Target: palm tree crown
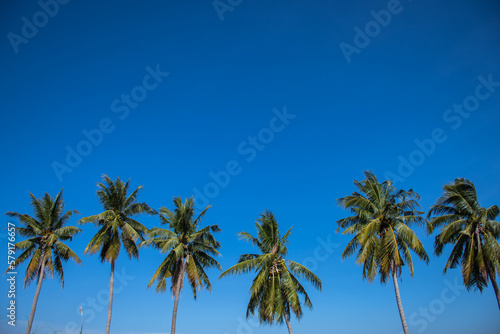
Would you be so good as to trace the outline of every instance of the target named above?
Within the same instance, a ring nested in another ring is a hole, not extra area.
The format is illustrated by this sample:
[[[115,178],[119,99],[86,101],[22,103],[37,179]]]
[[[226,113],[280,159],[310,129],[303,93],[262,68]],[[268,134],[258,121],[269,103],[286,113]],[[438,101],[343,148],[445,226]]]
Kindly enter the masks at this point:
[[[161,253],[168,254],[150,281],[148,287],[157,281],[156,292],[162,292],[166,290],[166,279],[171,277],[171,290],[175,293],[175,288],[181,277],[181,271],[182,263],[185,262],[187,277],[191,286],[196,300],[197,288],[204,287],[211,291],[211,284],[203,268],[215,267],[221,269],[220,264],[212,257],[219,255],[220,242],[216,241],[212,233],[216,233],[221,231],[218,225],[211,225],[198,230],[199,224],[201,220],[210,206],[206,207],[195,219],[194,202],[193,197],[182,202],[181,197],[175,197],[173,200],[175,207],[174,213],[165,207],[159,208],[161,224],[167,225],[170,229],[160,228],[153,228],[148,233],[149,239],[141,243],[140,246],[152,246],[159,249]]]
[[[482,291],[490,279],[495,291],[500,309],[500,295],[496,281],[496,277],[500,272],[500,247],[498,241],[500,234],[500,223],[495,220],[499,213],[499,207],[494,205],[487,208],[481,207],[478,201],[476,189],[472,182],[463,178],[457,178],[454,182],[443,187],[444,193],[430,209],[428,217],[434,216],[428,225],[429,235],[437,228],[441,227],[440,233],[435,238],[435,254],[441,255],[446,244],[453,244],[453,248],[444,269],[445,274],[449,268],[461,266],[464,285],[469,289],[473,288]]]
[[[429,258],[421,242],[409,226],[414,223],[421,225],[425,224],[425,219],[421,216],[424,212],[416,210],[421,207],[417,201],[421,197],[412,190],[397,190],[389,180],[380,183],[373,172],[367,171],[365,175],[366,179],[360,182],[354,181],[358,191],[337,200],[338,204],[345,209],[350,209],[353,215],[339,220],[337,232],[341,227],[345,229],[342,234],[351,234],[355,235],[342,253],[342,259],[349,257],[359,248],[356,262],[363,265],[363,278],[373,281],[378,272],[384,284],[394,271],[400,276],[402,267],[407,263],[412,277],[414,272],[413,263],[410,250],[414,251],[422,260],[428,262]]]
[[[260,254],[243,254],[239,259],[238,263],[221,274],[220,278],[229,275],[243,274],[252,271],[257,273],[250,290],[251,296],[247,308],[247,317],[253,316],[257,311],[259,322],[269,324],[286,322],[290,333],[292,332],[289,320],[292,311],[299,320],[303,314],[299,295],[303,295],[305,307],[312,308],[312,303],[304,287],[299,282],[298,278],[304,279],[312,284],[316,288],[321,290],[322,284],[320,279],[308,269],[301,264],[284,258],[288,253],[288,238],[291,233],[292,227],[281,238],[277,220],[271,211],[266,210],[255,223],[257,231],[257,237],[253,237],[249,232],[238,233],[241,239],[250,242],[259,249]]]
[[[71,241],[74,236],[82,231],[74,226],[64,226],[72,216],[74,214],[78,214],[78,211],[72,210],[64,212],[64,203],[61,191],[54,200],[47,192],[41,199],[37,199],[34,195],[30,193],[32,208],[33,206],[34,216],[12,212],[7,212],[6,215],[18,219],[25,227],[15,227],[20,236],[29,238],[15,244],[16,250],[21,250],[24,252],[18,256],[14,263],[14,267],[29,259],[24,282],[26,287],[34,280],[40,277],[41,271],[41,265],[43,261],[48,274],[53,277],[57,275],[59,278],[62,286],[64,286],[64,274],[62,262],[66,262],[70,259],[79,264],[81,264],[79,257],[66,245],[62,241]]]
[[[128,195],[129,185],[130,179],[125,183],[119,178],[114,182],[107,175],[103,175],[103,182],[97,184],[98,187],[97,196],[105,211],[99,214],[82,218],[78,224],[95,223],[100,229],[91,240],[85,250],[85,253],[95,254],[99,253],[102,262],[107,262],[118,259],[122,243],[127,254],[131,257],[138,258],[139,254],[136,243],[137,239],[144,240],[144,234],[148,229],[143,225],[130,217],[143,213],[150,214],[156,214],[156,211],[152,209],[145,203],[137,203],[138,192],[144,187],[140,186]]]

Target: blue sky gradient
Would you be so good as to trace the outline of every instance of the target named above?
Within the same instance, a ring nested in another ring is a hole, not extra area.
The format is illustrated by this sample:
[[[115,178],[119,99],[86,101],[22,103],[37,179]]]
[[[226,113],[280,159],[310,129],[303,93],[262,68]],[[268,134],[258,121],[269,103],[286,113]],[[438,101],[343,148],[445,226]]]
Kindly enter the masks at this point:
[[[4,192],[1,212],[14,211],[31,214],[28,192],[40,197],[46,192],[54,195],[64,187],[65,207],[82,213],[70,222],[102,211],[94,192],[102,174],[131,180],[132,187],[145,186],[139,198],[155,208],[172,206],[172,196],[188,197],[195,194],[197,202],[213,204],[202,224],[219,224],[223,269],[235,264],[240,254],[252,251],[251,245],[238,240],[237,231],[254,232],[254,221],[266,208],[274,211],[283,232],[293,225],[288,258],[307,264],[323,281],[323,292],[308,288],[315,309],[306,311],[301,321],[292,320],[295,333],[398,333],[402,332],[392,284],[364,281],[354,258],[342,262],[339,257],[350,237],[335,233],[336,221],[349,213],[336,206],[335,200],[354,191],[353,179],[362,180],[364,170],[373,170],[380,179],[391,178],[399,188],[416,190],[422,197],[421,204],[426,211],[440,195],[442,186],[461,176],[474,181],[482,206],[500,205],[500,163],[498,145],[500,137],[500,6],[497,0],[392,1],[158,1],[3,1],[0,7],[1,57],[0,68],[2,163],[0,167]],[[411,333],[498,333],[500,322],[495,296],[490,286],[483,294],[462,289],[459,268],[442,275],[449,247],[440,258],[432,255],[428,266],[414,257],[415,273],[412,279],[405,267],[400,289]],[[65,264],[65,289],[54,279],[44,281],[35,318],[41,333],[73,333],[80,320],[78,309],[84,305],[85,333],[104,334],[110,266],[82,253],[97,229],[89,225],[70,245],[83,260],[83,265]],[[142,249],[139,262],[121,255],[115,267],[120,276],[114,300],[112,333],[169,333],[173,300],[170,293],[158,294],[145,286],[164,257],[153,249]],[[252,275],[217,280],[218,270],[209,270],[214,290],[201,292],[195,302],[189,289],[183,289],[176,329],[184,334],[286,333],[286,327],[255,327],[255,319],[244,320]],[[24,333],[36,286],[22,287],[24,265],[17,277],[17,327],[8,326],[4,313],[9,301],[6,275],[0,282],[1,307],[0,333]],[[414,227],[430,255],[433,251],[433,240],[421,227]],[[148,228],[159,225],[158,217],[138,217]],[[7,254],[6,229],[0,239],[1,254]]]

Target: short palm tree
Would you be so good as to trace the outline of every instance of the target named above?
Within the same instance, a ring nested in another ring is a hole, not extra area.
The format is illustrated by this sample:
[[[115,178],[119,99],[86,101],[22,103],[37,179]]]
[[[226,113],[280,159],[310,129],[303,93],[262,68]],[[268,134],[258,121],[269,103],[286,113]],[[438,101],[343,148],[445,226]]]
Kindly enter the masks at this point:
[[[130,217],[143,213],[150,214],[156,214],[156,211],[152,209],[145,203],[137,203],[138,192],[144,187],[140,186],[128,194],[130,179],[125,183],[118,177],[116,181],[112,181],[107,175],[102,175],[103,182],[97,184],[98,187],[97,196],[105,211],[99,214],[82,218],[78,223],[80,224],[93,223],[100,229],[91,240],[85,249],[85,253],[92,254],[99,253],[101,262],[111,262],[110,288],[107,319],[106,334],[109,334],[111,321],[113,296],[115,262],[119,255],[122,245],[130,258],[139,258],[139,253],[136,243],[137,239],[144,240],[144,234],[148,229],[140,223]]]
[[[26,331],[26,334],[30,334],[42,283],[46,275],[53,277],[56,275],[59,277],[62,287],[64,287],[64,274],[62,262],[66,262],[70,259],[79,264],[81,264],[79,257],[66,245],[62,241],[72,240],[73,236],[77,235],[82,230],[73,226],[64,226],[72,216],[79,213],[75,210],[64,212],[64,203],[61,191],[54,199],[47,193],[39,200],[34,195],[30,193],[34,216],[12,212],[7,212],[6,215],[17,219],[24,227],[15,227],[20,236],[28,238],[15,244],[15,250],[23,251],[16,259],[9,270],[28,260],[28,264],[24,281],[25,287],[29,285],[32,281],[37,280],[37,286]]]
[[[424,224],[426,220],[420,216],[425,212],[417,211],[420,206],[417,201],[420,196],[412,190],[407,191],[397,190],[389,180],[380,183],[373,172],[366,171],[365,175],[366,179],[360,182],[355,180],[354,183],[358,191],[337,200],[338,205],[346,209],[350,209],[353,215],[337,221],[338,229],[344,228],[343,234],[354,234],[353,238],[348,244],[342,254],[343,260],[351,255],[359,248],[356,258],[358,264],[363,264],[363,278],[367,278],[371,282],[379,272],[383,284],[392,276],[398,308],[404,332],[408,334],[408,329],[401,300],[398,283],[398,278],[402,273],[402,267],[407,263],[412,277],[414,270],[410,250],[414,251],[418,257],[427,263],[429,259],[421,242],[409,226],[414,223],[419,224]]]
[[[494,205],[487,208],[481,207],[478,201],[476,189],[472,182],[463,178],[458,178],[452,183],[444,186],[442,195],[430,209],[428,217],[434,215],[428,226],[429,235],[437,228],[441,227],[440,233],[435,237],[435,254],[441,255],[445,245],[452,244],[453,248],[444,269],[445,274],[449,268],[461,266],[464,285],[469,289],[473,288],[482,291],[488,284],[489,279],[494,289],[499,307],[500,309],[500,292],[496,280],[497,274],[500,275],[500,246],[497,239],[500,235],[500,223],[495,220],[499,213],[499,207]]]
[[[322,284],[320,279],[306,267],[296,262],[284,258],[288,253],[287,246],[292,227],[281,238],[277,220],[271,211],[266,210],[255,223],[257,231],[257,237],[253,237],[249,232],[239,232],[240,238],[250,242],[259,249],[260,254],[245,254],[241,256],[237,264],[231,267],[221,274],[220,278],[229,275],[243,274],[252,271],[257,273],[250,290],[251,295],[246,314],[247,318],[254,315],[257,310],[260,323],[273,324],[286,322],[289,334],[293,333],[290,321],[291,312],[300,320],[303,314],[299,295],[303,295],[305,307],[312,308],[312,302],[298,279],[301,278],[309,282],[316,288],[321,290]]]
[[[210,206],[207,206],[195,219],[194,199],[190,198],[182,202],[181,197],[175,197],[173,201],[176,209],[172,212],[166,207],[159,208],[161,223],[168,226],[168,229],[160,228],[153,228],[147,233],[150,239],[141,242],[140,246],[152,246],[158,249],[163,253],[167,255],[154,274],[149,283],[148,288],[156,281],[156,292],[166,292],[167,279],[172,278],[170,287],[174,297],[174,306],[170,333],[175,334],[177,313],[180,294],[183,288],[184,279],[186,275],[196,300],[198,289],[204,287],[211,291],[211,284],[204,269],[214,267],[221,269],[220,264],[212,257],[219,254],[220,243],[214,239],[213,233],[220,232],[218,225],[212,225],[198,229],[201,220]]]

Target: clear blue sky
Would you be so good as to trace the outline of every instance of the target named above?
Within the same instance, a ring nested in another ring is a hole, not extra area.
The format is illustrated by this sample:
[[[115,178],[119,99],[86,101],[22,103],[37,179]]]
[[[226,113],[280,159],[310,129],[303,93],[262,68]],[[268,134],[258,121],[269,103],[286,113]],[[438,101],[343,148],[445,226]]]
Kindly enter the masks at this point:
[[[215,9],[213,1],[68,1],[46,7],[46,15],[38,2],[5,0],[0,4],[1,139],[2,211],[30,212],[28,191],[39,197],[45,192],[55,195],[63,186],[66,209],[77,209],[84,216],[102,212],[94,191],[102,173],[131,180],[133,187],[145,185],[139,198],[154,207],[171,206],[173,196],[189,197],[197,191],[213,205],[203,223],[220,225],[223,231],[218,237],[222,244],[220,263],[225,269],[237,262],[239,254],[251,251],[251,246],[237,240],[236,233],[243,230],[254,232],[254,221],[265,208],[273,210],[283,231],[293,225],[289,257],[310,266],[322,278],[324,289],[320,294],[308,286],[315,310],[306,312],[301,322],[292,321],[295,333],[401,333],[401,326],[392,285],[363,282],[360,268],[352,258],[341,263],[340,254],[350,238],[335,233],[336,221],[348,214],[334,204],[336,199],[354,191],[353,179],[362,179],[364,169],[395,179],[398,187],[418,191],[425,211],[440,196],[442,185],[462,176],[475,182],[482,206],[500,204],[500,162],[498,144],[500,137],[500,6],[496,0],[394,1],[259,1],[220,0]],[[482,294],[449,287],[461,278],[459,269],[441,275],[449,248],[441,258],[432,257],[428,266],[416,259],[413,279],[405,268],[400,288],[411,333],[498,333],[500,322],[494,294],[490,287]],[[34,325],[44,326],[40,333],[61,332],[80,321],[78,307],[85,305],[85,333],[104,333],[110,266],[82,253],[96,229],[87,225],[70,245],[80,256],[84,265],[66,264],[64,291],[56,280],[44,281]],[[244,319],[252,275],[218,280],[219,271],[210,270],[213,292],[202,291],[196,303],[186,288],[180,303],[177,327],[182,334],[286,333],[286,327],[254,327]],[[159,294],[145,288],[163,256],[145,248],[136,262],[122,255],[117,263],[117,273],[126,270],[114,299],[112,332],[119,334],[169,332],[173,302],[170,293]],[[0,332],[23,333],[36,287],[22,288],[22,272],[17,277],[18,328],[6,325],[7,287],[5,275],[0,284],[1,305]],[[434,239],[416,228],[430,255]],[[147,227],[158,225],[158,218],[140,217]],[[5,229],[0,240],[1,254],[6,254]],[[229,168],[232,173],[225,179],[220,172]],[[215,184],[212,175],[219,175],[219,185]],[[92,144],[85,135],[93,134]],[[97,300],[89,307],[88,298]]]

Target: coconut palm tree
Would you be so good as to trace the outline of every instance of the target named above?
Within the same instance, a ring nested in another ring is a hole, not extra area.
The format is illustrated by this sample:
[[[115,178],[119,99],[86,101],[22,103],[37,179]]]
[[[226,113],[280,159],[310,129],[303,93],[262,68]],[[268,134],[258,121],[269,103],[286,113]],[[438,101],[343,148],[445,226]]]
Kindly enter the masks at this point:
[[[488,284],[488,279],[491,283],[500,309],[500,292],[496,280],[497,274],[500,275],[500,246],[497,239],[500,235],[500,223],[495,220],[499,213],[499,207],[494,205],[487,208],[481,207],[478,201],[476,189],[472,182],[464,178],[458,178],[452,183],[444,186],[442,195],[430,209],[428,217],[434,216],[428,225],[428,233],[430,234],[437,228],[441,227],[440,233],[435,237],[435,254],[441,255],[445,245],[452,244],[453,248],[444,269],[444,274],[450,268],[461,266],[464,285],[469,289],[473,288],[482,291]]]
[[[308,269],[301,264],[284,258],[288,253],[287,246],[292,227],[281,238],[277,220],[271,211],[267,210],[259,216],[255,224],[257,231],[257,237],[253,237],[249,232],[239,232],[240,238],[251,243],[259,249],[260,254],[245,254],[241,256],[237,264],[231,267],[221,274],[220,278],[229,275],[243,274],[253,271],[257,274],[250,289],[251,295],[246,314],[247,318],[254,315],[257,310],[260,323],[272,324],[285,322],[289,333],[293,334],[290,320],[291,312],[300,320],[303,314],[299,295],[303,295],[305,307],[312,308],[312,302],[298,279],[301,278],[309,282],[316,288],[321,290],[322,284],[320,279]]]
[[[373,172],[367,171],[365,175],[366,179],[360,182],[354,181],[358,191],[337,200],[338,205],[345,209],[349,209],[353,215],[337,221],[338,227],[337,232],[341,228],[345,229],[342,234],[354,234],[353,238],[348,244],[342,254],[343,261],[357,250],[356,262],[363,265],[363,277],[372,282],[379,272],[382,284],[392,277],[395,291],[396,299],[404,333],[408,334],[408,329],[401,300],[398,283],[398,276],[402,276],[402,267],[407,264],[412,277],[414,270],[410,250],[416,253],[419,258],[427,263],[429,259],[422,244],[410,227],[413,223],[424,224],[426,220],[420,216],[425,212],[417,211],[420,206],[417,201],[421,197],[412,190],[397,190],[389,180],[380,183]]]
[[[156,214],[156,211],[152,209],[145,203],[137,203],[138,192],[144,187],[140,186],[128,194],[130,179],[125,183],[118,177],[116,181],[112,181],[107,175],[102,175],[103,182],[97,184],[98,187],[97,196],[105,211],[99,214],[82,218],[78,223],[80,224],[93,223],[100,229],[91,240],[84,251],[85,254],[94,254],[99,253],[101,262],[111,262],[110,286],[107,321],[106,334],[109,334],[111,321],[112,311],[114,280],[115,262],[119,255],[122,245],[130,258],[139,258],[139,253],[136,243],[137,239],[144,240],[144,234],[148,229],[137,221],[131,218],[139,214]]]
[[[140,246],[151,246],[157,248],[162,253],[167,255],[156,271],[148,284],[148,288],[156,281],[156,292],[165,292],[167,285],[167,279],[171,278],[170,288],[174,297],[174,304],[170,334],[175,334],[177,313],[180,294],[183,288],[184,279],[186,275],[196,300],[198,289],[204,287],[211,291],[211,284],[204,269],[214,267],[221,269],[220,264],[212,257],[219,254],[220,243],[214,239],[213,233],[221,231],[217,224],[198,229],[201,220],[210,206],[207,206],[195,219],[195,203],[193,198],[186,199],[183,203],[180,197],[173,197],[175,208],[173,212],[165,207],[159,208],[161,224],[167,225],[169,229],[161,228],[153,228],[147,234],[150,238],[145,241],[141,242]]]
[[[15,260],[8,269],[8,271],[13,269],[23,262],[28,261],[24,282],[25,287],[29,285],[32,281],[37,280],[37,285],[26,332],[26,334],[30,334],[39,296],[43,281],[46,276],[58,276],[63,288],[64,286],[64,274],[62,262],[66,262],[70,259],[79,264],[81,264],[79,257],[66,245],[62,241],[72,240],[73,237],[82,231],[78,228],[73,226],[64,226],[74,214],[78,214],[77,210],[73,210],[64,212],[64,203],[61,191],[54,199],[46,192],[42,198],[38,199],[32,194],[30,194],[34,215],[22,214],[15,212],[7,212],[6,215],[18,219],[23,226],[15,228],[20,236],[28,238],[15,244],[15,251],[23,251]]]

